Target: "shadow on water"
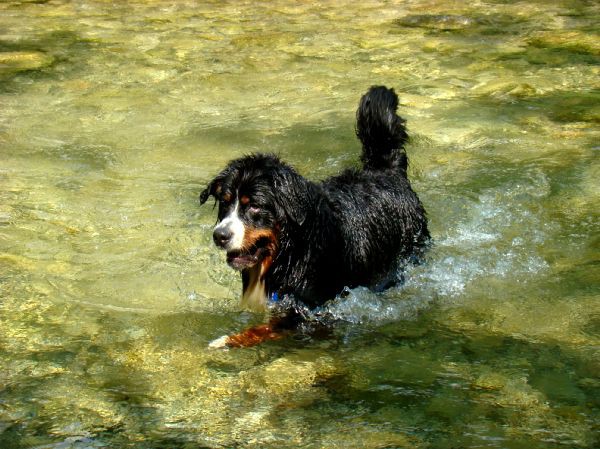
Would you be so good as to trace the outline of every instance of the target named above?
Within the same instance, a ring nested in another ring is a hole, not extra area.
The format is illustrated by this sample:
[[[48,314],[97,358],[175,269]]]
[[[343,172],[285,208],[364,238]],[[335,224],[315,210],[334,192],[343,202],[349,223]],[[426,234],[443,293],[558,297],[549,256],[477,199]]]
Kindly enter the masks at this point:
[[[348,354],[346,372],[323,382],[331,400],[345,404],[345,410],[352,410],[356,419],[369,419],[386,429],[393,422],[393,431],[421,433],[431,446],[438,448],[475,447],[494,434],[503,447],[559,448],[566,444],[593,446],[597,439],[592,432],[578,433],[599,417],[595,411],[599,405],[595,377],[599,363],[592,358],[582,358],[578,351],[565,348],[559,345],[531,342],[508,336],[476,332],[456,332],[437,320],[433,312],[412,322],[392,323],[369,332],[364,330],[352,338],[352,344],[362,348],[358,353]],[[561,430],[564,440],[541,443],[531,427],[540,426],[539,432]],[[326,404],[318,404],[314,415],[331,420],[342,419],[342,415],[333,414]],[[555,416],[548,414],[548,410],[554,410]],[[561,415],[570,423],[561,422]],[[344,345],[336,351],[345,352]]]
[[[236,118],[229,119],[225,126],[198,127],[193,129],[186,135],[178,139],[178,146],[185,149],[196,148],[200,140],[205,148],[226,146],[226,153],[223,164],[230,158],[240,157],[241,155],[256,152],[274,153],[293,166],[302,174],[312,180],[316,180],[358,163],[361,149],[360,144],[355,135],[353,112],[349,112],[346,116],[330,113],[318,124],[295,123],[285,127],[269,127],[267,123],[262,123],[255,118],[249,123],[242,119]],[[308,171],[310,166],[312,170],[316,160],[325,162],[317,167],[317,173]]]
[[[458,35],[480,35],[484,36],[489,35],[520,34],[529,21],[527,18],[509,14],[491,13],[493,14],[473,14],[472,12],[467,15],[453,14],[412,14],[396,19],[393,23],[394,27],[407,28],[418,28],[423,29],[432,34],[446,33]],[[391,32],[401,32],[398,29]]]
[[[82,38],[78,33],[66,30],[56,30],[47,32],[41,32],[35,36],[15,41],[0,40],[0,92],[17,93],[27,89],[31,85],[31,81],[37,81],[57,79],[85,71],[87,67],[87,57],[97,51],[99,44],[87,39]]]
[[[598,105],[600,100],[600,93],[589,90],[577,91],[563,91],[544,94],[530,93],[522,95],[513,95],[508,91],[504,95],[500,89],[491,96],[480,95],[473,103],[477,105],[476,109],[480,114],[489,111],[490,116],[498,113],[498,106],[502,106],[502,114],[514,120],[534,115],[538,117],[545,117],[560,125],[573,122],[587,122],[591,124],[600,122],[600,109]],[[507,90],[516,89],[517,85],[507,85]],[[529,86],[532,91],[536,89]]]

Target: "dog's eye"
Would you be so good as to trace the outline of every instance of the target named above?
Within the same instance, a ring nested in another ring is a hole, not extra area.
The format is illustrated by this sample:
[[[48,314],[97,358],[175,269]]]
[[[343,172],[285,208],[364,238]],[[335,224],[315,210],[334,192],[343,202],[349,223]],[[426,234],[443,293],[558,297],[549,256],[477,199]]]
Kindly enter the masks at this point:
[[[253,215],[255,215],[261,212],[261,208],[255,205],[250,204],[248,208],[248,212]]]

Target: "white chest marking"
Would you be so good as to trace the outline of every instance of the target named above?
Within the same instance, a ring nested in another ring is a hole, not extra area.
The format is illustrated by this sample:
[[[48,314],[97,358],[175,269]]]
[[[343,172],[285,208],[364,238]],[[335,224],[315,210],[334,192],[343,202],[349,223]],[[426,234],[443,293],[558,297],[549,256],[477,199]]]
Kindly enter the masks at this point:
[[[258,264],[248,270],[249,279],[245,291],[243,291],[241,302],[241,306],[246,309],[256,312],[263,312],[267,310],[267,299],[266,288],[263,276],[262,264]]]

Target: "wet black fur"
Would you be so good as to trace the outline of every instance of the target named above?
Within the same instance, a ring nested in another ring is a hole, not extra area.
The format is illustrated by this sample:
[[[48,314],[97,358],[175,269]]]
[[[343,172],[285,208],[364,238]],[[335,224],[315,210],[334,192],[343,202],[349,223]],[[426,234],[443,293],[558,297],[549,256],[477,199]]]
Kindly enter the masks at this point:
[[[407,159],[404,147],[407,137],[403,120],[396,113],[398,99],[394,91],[381,86],[374,86],[362,97],[357,112],[356,132],[363,145],[361,160],[364,168],[346,170],[339,175],[320,182],[310,182],[273,154],[254,154],[232,161],[208,186],[199,196],[202,204],[212,195],[219,201],[226,192],[237,196],[248,195],[260,209],[260,214],[252,217],[244,212],[243,220],[256,226],[276,228],[279,236],[279,249],[266,276],[267,293],[290,294],[312,308],[339,294],[346,287],[366,286],[376,289],[388,286],[390,279],[395,279],[399,264],[412,255],[420,253],[429,239],[425,210],[407,179]],[[220,204],[220,219],[226,213],[227,204]]]

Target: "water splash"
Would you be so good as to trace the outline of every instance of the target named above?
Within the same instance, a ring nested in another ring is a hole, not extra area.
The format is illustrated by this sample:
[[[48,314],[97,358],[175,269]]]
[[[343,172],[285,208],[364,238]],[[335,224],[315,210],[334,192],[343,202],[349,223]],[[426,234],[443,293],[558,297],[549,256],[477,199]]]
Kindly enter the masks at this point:
[[[526,181],[503,184],[492,189],[486,189],[476,198],[460,209],[461,213],[449,216],[446,221],[448,227],[436,236],[423,264],[409,265],[397,276],[402,281],[400,285],[381,294],[375,293],[363,287],[353,289],[327,304],[324,310],[337,319],[355,323],[377,323],[401,320],[414,319],[420,311],[429,307],[433,301],[459,302],[467,295],[470,286],[480,280],[498,279],[510,282],[526,282],[550,267],[542,255],[532,250],[531,242],[541,245],[546,241],[549,230],[540,217],[530,212],[530,207],[526,203],[546,196],[549,192],[549,184],[546,176],[540,170],[534,170]]]

